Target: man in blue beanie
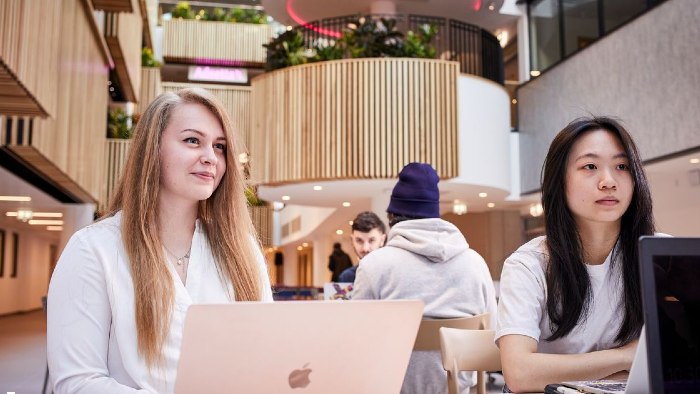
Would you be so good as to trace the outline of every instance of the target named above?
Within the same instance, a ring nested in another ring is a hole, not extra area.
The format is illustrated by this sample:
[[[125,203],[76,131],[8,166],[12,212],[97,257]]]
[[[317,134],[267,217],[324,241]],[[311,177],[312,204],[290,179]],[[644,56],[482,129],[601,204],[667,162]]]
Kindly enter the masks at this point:
[[[387,209],[390,229],[385,247],[375,250],[362,259],[357,271],[353,299],[421,299],[425,305],[423,314],[425,318],[453,318],[473,316],[485,313],[491,313],[491,326],[495,327],[496,305],[494,285],[485,261],[478,253],[471,249],[459,229],[449,222],[440,219],[438,181],[438,173],[427,163],[410,163],[403,168],[392,192],[390,202]],[[447,393],[446,374],[443,368],[439,351],[413,351],[401,390],[401,394]],[[476,382],[473,373],[461,373],[460,384],[465,394]]]

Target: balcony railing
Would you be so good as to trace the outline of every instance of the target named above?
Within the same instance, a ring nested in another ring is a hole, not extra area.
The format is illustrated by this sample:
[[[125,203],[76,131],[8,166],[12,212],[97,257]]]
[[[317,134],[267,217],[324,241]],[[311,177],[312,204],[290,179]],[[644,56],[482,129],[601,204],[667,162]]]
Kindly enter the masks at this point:
[[[503,55],[498,39],[489,32],[477,26],[456,20],[439,17],[406,14],[395,14],[389,15],[371,14],[364,17],[379,18],[390,18],[397,21],[397,29],[404,33],[408,31],[417,31],[421,25],[429,24],[437,26],[437,34],[434,40],[433,44],[440,59],[459,62],[459,72],[480,76],[502,84],[504,80]],[[321,39],[332,40],[340,36],[344,28],[358,20],[357,15],[328,18],[311,22],[294,28],[302,33],[307,48],[312,49]]]

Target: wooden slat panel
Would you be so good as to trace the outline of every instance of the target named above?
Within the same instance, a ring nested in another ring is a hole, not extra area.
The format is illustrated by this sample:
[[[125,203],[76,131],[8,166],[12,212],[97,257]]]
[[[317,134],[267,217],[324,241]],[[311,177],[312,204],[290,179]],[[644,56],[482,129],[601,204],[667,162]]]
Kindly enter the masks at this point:
[[[143,24],[139,8],[136,8],[134,13],[129,14],[123,13],[105,12],[105,39],[111,54],[114,61],[116,75],[126,100],[132,102],[138,102],[140,90],[141,70],[141,43]]]
[[[52,116],[56,114],[58,95],[56,73],[58,69],[58,56],[61,21],[62,2],[51,0],[2,0],[0,4],[0,112],[5,114],[43,116]],[[39,22],[42,28],[36,27]]]
[[[135,112],[140,115],[152,101],[155,98],[163,92],[163,89],[161,79],[161,72],[160,68],[151,68],[143,67],[141,70],[141,87],[139,99],[139,102],[136,107]]]
[[[262,45],[268,43],[273,37],[272,27],[268,25],[207,21],[185,20],[163,21],[163,58],[169,62],[182,62],[186,63],[251,66],[265,64],[266,52]]]
[[[101,44],[93,34],[91,23],[83,7],[82,0],[61,0],[60,40],[58,47],[57,62],[63,66],[55,69],[49,77],[57,83],[56,91],[60,93],[60,100],[56,108],[55,115],[47,119],[35,119],[32,146],[96,200],[104,186],[104,144],[106,132],[108,97],[107,85],[109,69],[103,56]]]
[[[100,211],[104,211],[108,207],[114,192],[120,179],[128,156],[128,152],[131,144],[131,140],[119,139],[107,139],[105,143],[105,160],[104,169],[105,167],[104,187],[100,196]]]
[[[440,60],[396,58],[375,58],[332,61],[287,68],[262,75],[252,80],[252,113],[250,145],[253,181],[261,184],[274,185],[317,180],[394,178],[406,163],[416,161],[432,163],[443,180],[457,176],[457,121],[456,116],[458,63]]]
[[[110,12],[122,12],[129,13],[133,12],[135,8],[138,9],[138,7],[134,7],[133,0],[91,0],[94,8],[98,10],[102,10]]]
[[[272,246],[272,231],[273,219],[272,221],[273,210],[271,207],[263,206],[251,206],[248,208],[254,226],[259,238],[261,245],[265,248]]]
[[[245,149],[249,149],[250,143],[251,124],[250,109],[250,98],[251,88],[246,86],[221,85],[205,84],[179,83],[167,83],[162,83],[162,88],[164,92],[172,92],[189,87],[198,87],[206,89],[216,96],[222,103],[227,110],[233,125],[241,135],[245,145]]]

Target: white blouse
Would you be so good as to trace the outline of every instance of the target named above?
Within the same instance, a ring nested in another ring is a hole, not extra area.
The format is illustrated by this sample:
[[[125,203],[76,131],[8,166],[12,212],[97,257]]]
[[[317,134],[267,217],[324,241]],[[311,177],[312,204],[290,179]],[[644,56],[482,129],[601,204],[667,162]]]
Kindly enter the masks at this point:
[[[233,296],[233,287],[220,279],[208,241],[198,220],[194,234],[185,287],[173,266],[169,265],[175,288],[175,299],[169,333],[163,348],[164,366],[150,370],[138,352],[133,287],[128,260],[121,238],[121,211],[115,215],[81,229],[72,236],[61,256],[51,279],[48,296],[47,356],[55,393],[132,393],[136,392],[173,393],[185,316],[190,304],[230,303],[229,292]],[[264,258],[260,252],[259,261],[263,301],[272,301],[272,294]]]

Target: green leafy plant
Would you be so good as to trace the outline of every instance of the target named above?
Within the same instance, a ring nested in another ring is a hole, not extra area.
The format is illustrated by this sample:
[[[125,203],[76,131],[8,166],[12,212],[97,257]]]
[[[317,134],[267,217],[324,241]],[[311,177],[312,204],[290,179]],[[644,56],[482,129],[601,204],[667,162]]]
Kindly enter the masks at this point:
[[[255,9],[235,7],[230,10],[229,15],[230,21],[235,22],[242,23],[263,24],[267,24],[267,15],[263,12],[259,11]]]
[[[315,49],[315,53],[313,57],[309,60],[310,62],[325,61],[343,59],[345,50],[341,42],[336,41],[330,42],[325,42],[321,42],[316,44]]]
[[[171,11],[172,18],[187,19],[195,19],[195,14],[187,1],[180,1],[176,5]]]
[[[403,57],[426,58],[436,58],[436,50],[431,44],[437,33],[437,27],[434,25],[425,24],[420,26],[417,33],[410,31],[406,35],[403,46]]]
[[[378,20],[374,20],[369,17],[361,17],[350,23],[340,39],[344,44],[351,58],[382,57],[397,57],[401,55],[402,51],[401,47],[403,39],[403,34],[396,29],[396,20],[383,18]]]
[[[212,12],[209,16],[208,20],[217,21],[222,21],[227,22],[231,20],[230,14],[222,9],[223,8],[214,8]]]
[[[251,187],[247,187],[245,190],[245,195],[249,206],[263,206],[267,205],[267,201],[263,200],[258,197],[255,189]]]
[[[144,67],[160,67],[161,65],[160,61],[155,60],[154,55],[151,49],[146,47],[145,46],[142,50],[141,63],[143,68]]]
[[[108,119],[107,138],[130,139],[132,136],[132,130],[129,126],[129,116],[120,108],[116,108],[108,113]]]
[[[308,59],[306,56],[303,35],[297,30],[288,30],[271,41],[270,43],[263,45],[267,50],[267,57],[265,67],[266,71],[270,71],[281,68],[307,63]]]

